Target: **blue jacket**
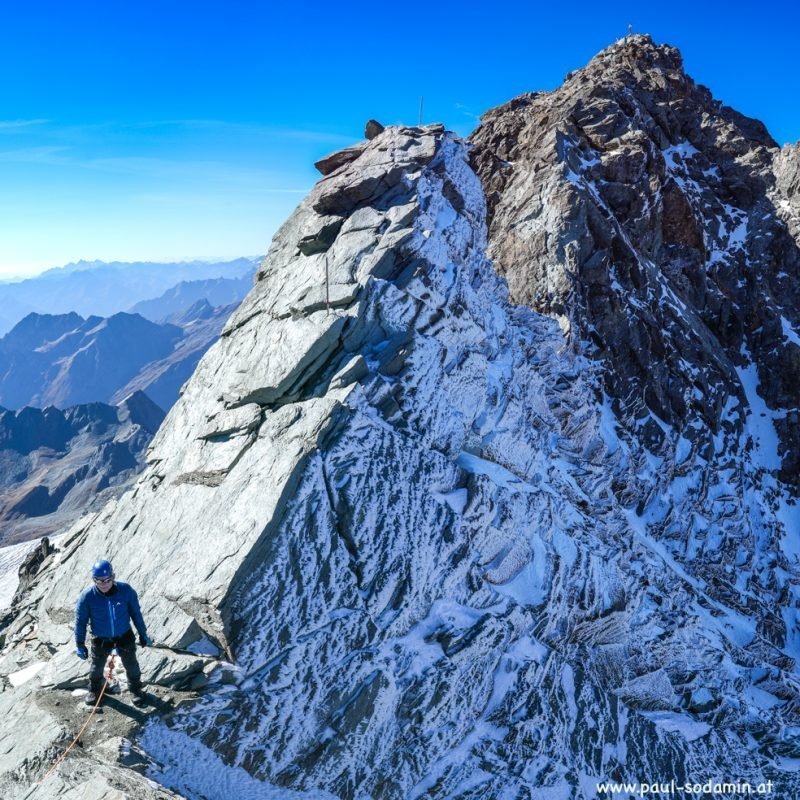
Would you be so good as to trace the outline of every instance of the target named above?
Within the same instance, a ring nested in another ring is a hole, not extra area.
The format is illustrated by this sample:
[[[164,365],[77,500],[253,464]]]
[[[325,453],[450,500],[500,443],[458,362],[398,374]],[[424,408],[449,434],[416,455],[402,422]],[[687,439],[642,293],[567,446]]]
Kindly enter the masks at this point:
[[[146,635],[146,628],[141,612],[137,594],[131,586],[122,582],[115,582],[110,590],[106,593],[101,592],[96,586],[89,587],[81,594],[77,603],[75,615],[75,640],[78,645],[84,645],[86,635],[87,623],[91,622],[91,630],[94,637],[117,639],[131,629],[131,619],[142,637]]]

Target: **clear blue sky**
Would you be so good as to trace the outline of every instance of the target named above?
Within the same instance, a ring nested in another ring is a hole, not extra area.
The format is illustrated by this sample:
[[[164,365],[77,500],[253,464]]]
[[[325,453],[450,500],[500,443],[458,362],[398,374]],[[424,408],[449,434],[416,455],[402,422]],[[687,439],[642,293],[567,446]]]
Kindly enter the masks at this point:
[[[481,113],[523,91],[555,88],[563,77],[627,31],[628,24],[682,50],[688,72],[723,101],[764,121],[779,143],[800,139],[800,84],[796,54],[800,3],[788,2],[563,3],[463,2],[295,2],[130,0],[7,1],[0,22],[0,276],[33,271],[79,259],[127,260],[252,255],[266,251],[269,238],[315,181],[314,159],[360,138],[369,116],[386,123],[416,122],[419,95],[425,95],[425,121],[441,121],[462,134],[470,133]]]

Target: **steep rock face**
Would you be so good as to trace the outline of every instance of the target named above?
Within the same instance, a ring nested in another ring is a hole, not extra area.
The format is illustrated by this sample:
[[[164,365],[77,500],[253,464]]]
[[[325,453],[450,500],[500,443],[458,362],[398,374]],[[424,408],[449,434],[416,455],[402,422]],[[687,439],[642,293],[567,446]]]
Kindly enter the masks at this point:
[[[800,241],[800,143],[784,146],[774,159],[775,185],[773,195],[778,215],[787,226],[795,241]]]
[[[788,148],[782,156],[762,124],[722,105],[684,73],[679,51],[654,44],[648,36],[630,36],[600,54],[555,92],[524,95],[486,114],[471,139],[476,144],[471,157],[486,190],[490,221],[490,253],[499,272],[508,278],[512,299],[558,318],[609,363],[604,384],[627,423],[644,425],[651,450],[671,449],[658,422],[647,418],[651,412],[701,447],[728,422],[742,428],[743,418],[732,419],[729,406],[747,404],[737,370],[752,371],[780,436],[780,480],[798,485],[800,381],[798,339],[800,328],[800,236],[784,220],[797,188],[796,150]]]
[[[593,797],[597,780],[688,781],[715,773],[755,784],[771,779],[787,797],[798,793],[798,556],[795,507],[777,477],[777,434],[750,367],[719,357],[709,368],[709,387],[729,379],[717,429],[698,412],[696,434],[642,410],[642,423],[608,398],[608,364],[576,337],[565,338],[557,322],[512,302],[487,257],[487,205],[465,145],[438,127],[392,128],[320,164],[324,178],[277,234],[252,291],[202,361],[153,442],[147,469],[131,493],[70,533],[58,559],[42,565],[26,594],[18,598],[0,664],[6,679],[42,662],[36,678],[0,692],[0,790],[11,799],[41,773],[65,722],[48,700],[52,686],[73,686],[81,679],[69,647],[71,609],[92,560],[102,551],[139,590],[152,634],[171,647],[215,650],[235,664],[213,670],[200,700],[148,725],[133,738],[148,777],[191,797],[270,796],[275,785],[313,798],[486,798]],[[113,754],[93,744],[33,795],[41,800],[87,782],[88,763],[112,787],[134,779]],[[147,681],[200,668],[156,650],[141,654]],[[699,239],[676,224],[671,235],[693,248]],[[36,737],[23,713],[35,705]],[[531,255],[543,272],[547,251]],[[498,199],[489,195],[495,225]]]
[[[141,392],[128,397],[116,407],[98,403],[71,407],[63,411],[54,407],[39,409],[27,407],[19,411],[0,410],[0,539],[4,545],[65,529],[81,514],[101,507],[112,496],[119,493],[144,464],[144,453],[165,414]]]

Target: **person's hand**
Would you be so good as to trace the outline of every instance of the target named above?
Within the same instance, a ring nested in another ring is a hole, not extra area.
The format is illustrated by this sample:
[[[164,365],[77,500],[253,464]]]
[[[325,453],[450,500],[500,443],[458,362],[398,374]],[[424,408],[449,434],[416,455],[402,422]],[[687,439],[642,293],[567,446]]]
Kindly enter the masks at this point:
[[[81,644],[78,644],[75,651],[77,656],[82,660],[86,660],[88,657],[88,651],[85,645]]]
[[[152,647],[153,643],[152,639],[146,634],[139,634],[139,645],[142,647]]]

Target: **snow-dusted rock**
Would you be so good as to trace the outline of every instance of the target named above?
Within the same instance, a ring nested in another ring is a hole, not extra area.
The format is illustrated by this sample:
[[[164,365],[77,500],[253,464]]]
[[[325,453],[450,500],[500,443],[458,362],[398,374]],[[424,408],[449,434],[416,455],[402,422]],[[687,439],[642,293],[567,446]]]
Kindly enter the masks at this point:
[[[499,272],[508,278],[512,299],[556,317],[608,364],[603,384],[627,426],[642,425],[647,445],[656,452],[665,443],[664,431],[650,414],[677,428],[700,449],[712,447],[710,437],[732,425],[742,432],[748,402],[736,370],[752,366],[781,443],[780,463],[770,466],[783,482],[798,485],[800,444],[800,351],[790,335],[800,324],[800,229],[788,230],[785,218],[798,218],[796,147],[780,151],[762,124],[724,106],[686,74],[677,49],[655,45],[648,35],[624,38],[577,71],[555,92],[524,95],[487,113],[470,139],[476,144],[471,159],[484,184],[490,216],[490,253]]]
[[[503,212],[504,164],[518,151],[497,154],[482,140],[470,167],[468,147],[441,127],[387,128],[331,169],[277,234],[252,291],[203,360],[153,442],[147,469],[133,490],[67,539],[59,563],[39,573],[8,628],[0,675],[51,659],[30,681],[0,693],[25,705],[53,696],[40,683],[69,644],[71,607],[97,554],[111,557],[119,576],[137,586],[153,637],[172,648],[217,648],[235,669],[218,669],[198,658],[199,700],[147,724],[136,740],[148,778],[191,797],[282,796],[361,798],[582,797],[601,779],[705,779],[707,768],[755,784],[771,778],[788,797],[800,789],[791,765],[798,754],[796,507],[779,473],[778,434],[757,385],[757,366],[722,353],[697,380],[721,405],[690,417],[694,434],[675,408],[658,419],[650,405],[612,403],[607,390],[631,380],[661,380],[658,345],[636,348],[643,364],[609,382],[608,363],[554,320],[512,302],[486,251],[526,259],[553,293],[548,308],[574,334],[586,320],[548,232],[563,224],[575,234],[563,257],[618,293],[610,267],[621,252],[629,280],[660,291],[674,325],[666,338],[691,330],[689,347],[706,348],[714,333],[631,243],[639,230],[607,219],[585,199],[594,194],[583,171],[595,166],[566,141],[557,125],[524,129],[530,95],[507,109],[520,136],[544,137],[545,184],[567,192],[528,217]],[[583,122],[617,177],[616,203],[642,168],[629,118],[603,98]],[[26,721],[14,717],[4,763],[8,782],[20,781],[59,735],[52,731],[17,749]],[[647,41],[632,39],[644,60],[613,49],[599,59],[627,64],[634,81],[666,90],[673,80]],[[698,228],[676,194],[664,222],[677,248],[697,248]],[[739,149],[766,136],[756,125],[727,114],[719,140]],[[514,203],[539,190],[536,172],[516,168]],[[123,764],[95,745],[88,759],[127,777]],[[83,781],[70,761],[58,774],[60,792]],[[765,175],[773,155],[765,139],[750,159]],[[660,342],[659,317],[643,305],[636,323],[649,324]],[[717,134],[699,130],[696,141],[711,148]],[[647,125],[663,149],[677,144]],[[726,227],[724,261],[736,256]]]

